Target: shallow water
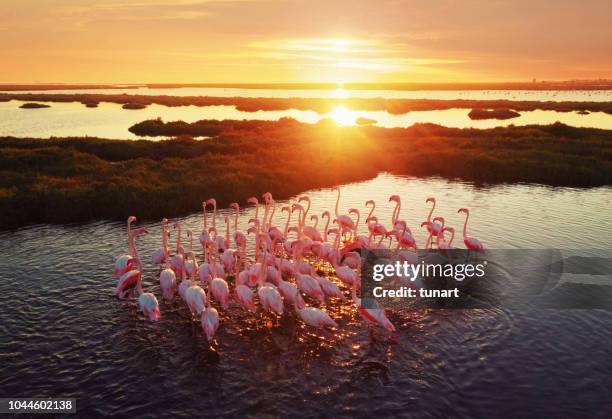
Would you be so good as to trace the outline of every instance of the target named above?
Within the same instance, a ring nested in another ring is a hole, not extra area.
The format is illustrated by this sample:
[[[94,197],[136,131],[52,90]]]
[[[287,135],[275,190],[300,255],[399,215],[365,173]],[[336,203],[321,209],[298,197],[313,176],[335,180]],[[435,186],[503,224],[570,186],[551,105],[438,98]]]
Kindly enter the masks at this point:
[[[260,89],[222,88],[191,87],[171,88],[153,88],[142,87],[134,89],[85,89],[69,90],[63,89],[39,91],[20,91],[14,93],[30,93],[105,94],[124,94],[186,96],[244,97],[279,98],[378,98],[401,99],[433,99],[450,100],[454,99],[477,100],[498,100],[502,99],[511,100],[560,101],[610,101],[611,90],[385,90],[369,89],[365,90],[353,89]],[[0,84],[0,92],[3,88]]]
[[[129,127],[146,119],[161,118],[165,121],[180,121],[193,122],[204,119],[259,120],[277,120],[284,117],[289,117],[305,123],[315,123],[324,118],[332,118],[345,125],[355,125],[358,118],[367,118],[376,121],[374,125],[388,128],[401,127],[408,127],[417,123],[430,123],[457,128],[478,128],[483,129],[510,125],[551,124],[558,121],[570,126],[612,129],[612,115],[601,112],[594,112],[587,115],[581,115],[576,112],[563,112],[539,110],[522,112],[520,117],[504,120],[471,120],[468,115],[471,109],[456,109],[425,111],[417,111],[396,115],[391,114],[386,111],[355,111],[339,106],[329,113],[321,114],[314,111],[297,110],[244,112],[238,110],[233,106],[211,106],[201,107],[193,106],[169,107],[154,104],[140,110],[124,110],[120,104],[102,103],[96,108],[88,108],[79,103],[49,103],[51,108],[33,109],[19,109],[23,101],[0,102],[0,135],[25,137],[74,136],[90,136],[117,139],[126,139],[147,138],[137,136],[128,131]]]
[[[125,252],[125,224],[101,221],[86,224],[57,226],[41,225],[0,233],[0,381],[3,396],[75,396],[81,414],[120,414],[143,418],[163,413],[175,417],[256,415],[275,416],[312,416],[401,415],[409,417],[611,417],[610,398],[612,359],[611,311],[596,310],[544,310],[510,311],[505,309],[392,312],[388,315],[399,329],[396,342],[382,339],[372,341],[350,305],[334,303],[326,307],[340,325],[338,330],[317,333],[304,327],[289,313],[268,327],[263,318],[254,317],[234,307],[223,313],[216,348],[209,349],[198,326],[192,326],[182,301],[162,305],[162,320],[155,325],[144,321],[131,302],[118,302],[113,296],[115,281],[111,275],[115,257]],[[411,179],[382,174],[373,180],[343,186],[340,212],[346,213],[351,206],[362,210],[366,199],[376,199],[378,218],[387,225],[393,208],[387,201],[390,194],[401,194],[403,205],[401,212],[422,244],[426,236],[416,225],[427,216],[426,197],[432,195],[439,201],[435,214],[445,216],[449,225],[460,226],[463,219],[456,209],[464,205],[471,209],[470,234],[482,240],[487,248],[536,248],[609,249],[612,222],[601,210],[610,207],[612,188],[573,189],[526,185],[510,185],[481,188],[440,179]],[[148,259],[161,240],[159,223],[143,223],[151,233],[138,242],[145,264],[145,288],[159,294],[157,272]],[[312,213],[334,208],[335,193],[330,190],[307,191],[313,202]],[[202,216],[197,214],[183,218],[184,227],[201,230]],[[252,206],[242,211],[239,228],[244,229],[255,210]],[[286,216],[276,213],[275,222],[282,225]],[[221,210],[218,224],[227,211]]]

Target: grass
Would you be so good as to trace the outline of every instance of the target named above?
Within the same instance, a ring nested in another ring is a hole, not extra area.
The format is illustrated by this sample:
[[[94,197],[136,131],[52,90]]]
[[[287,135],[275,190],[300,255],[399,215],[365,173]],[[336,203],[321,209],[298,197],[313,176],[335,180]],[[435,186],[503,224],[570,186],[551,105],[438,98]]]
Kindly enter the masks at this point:
[[[6,229],[37,222],[70,222],[94,219],[123,219],[132,212],[144,219],[178,216],[198,211],[204,198],[216,197],[221,206],[270,190],[277,198],[286,198],[305,190],[372,178],[381,171],[418,176],[438,176],[481,183],[522,182],[585,187],[611,184],[612,162],[612,131],[570,127],[563,125],[512,127],[483,130],[446,128],[428,124],[404,128],[388,129],[371,126],[339,127],[328,120],[312,125],[284,119],[279,121],[201,121],[191,124],[180,122],[166,123],[156,120],[138,124],[138,128],[163,135],[177,135],[176,139],[156,142],[143,140],[129,141],[82,138],[29,139],[8,137],[0,138],[0,228]],[[185,134],[214,136],[206,140],[194,140]]]

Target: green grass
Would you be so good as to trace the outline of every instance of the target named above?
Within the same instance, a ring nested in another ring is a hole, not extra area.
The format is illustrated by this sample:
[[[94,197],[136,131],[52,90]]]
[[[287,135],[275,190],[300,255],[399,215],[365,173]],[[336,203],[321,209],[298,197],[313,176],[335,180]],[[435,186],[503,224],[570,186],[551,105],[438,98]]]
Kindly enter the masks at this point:
[[[29,139],[8,137],[0,138],[0,228],[10,228],[37,222],[68,222],[95,219],[122,219],[133,213],[144,219],[156,219],[187,214],[199,210],[203,199],[215,196],[222,206],[270,190],[277,198],[285,198],[305,190],[372,178],[382,171],[418,176],[439,176],[478,183],[523,182],[585,187],[611,184],[612,162],[612,131],[570,127],[563,125],[512,127],[485,130],[445,128],[428,124],[405,128],[388,129],[370,126],[340,128],[327,120],[313,126],[285,119],[277,122],[257,121],[202,121],[192,124],[154,121],[138,124],[139,129],[146,129],[148,134],[178,135],[178,139],[161,141],[129,141],[82,138]],[[215,136],[206,140],[192,140],[186,134]]]

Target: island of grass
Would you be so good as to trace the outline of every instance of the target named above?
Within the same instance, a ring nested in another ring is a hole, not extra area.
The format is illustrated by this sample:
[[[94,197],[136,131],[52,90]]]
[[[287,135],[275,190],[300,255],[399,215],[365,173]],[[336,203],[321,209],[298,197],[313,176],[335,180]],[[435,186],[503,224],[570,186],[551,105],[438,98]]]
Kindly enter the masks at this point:
[[[520,113],[510,109],[487,109],[477,108],[471,110],[468,115],[472,120],[477,120],[492,119],[503,120],[515,118],[520,116]]]
[[[41,103],[29,102],[27,103],[25,103],[19,106],[19,108],[24,109],[30,109],[49,108],[50,106],[51,105]]]
[[[122,220],[134,212],[144,219],[180,216],[198,211],[204,198],[215,196],[221,206],[269,191],[281,200],[306,190],[372,178],[381,172],[418,176],[438,176],[483,184],[529,182],[551,185],[586,187],[612,184],[612,131],[586,128],[575,128],[562,125],[507,127],[483,130],[447,128],[429,124],[418,124],[409,128],[384,128],[373,126],[341,127],[327,120],[314,124],[303,124],[291,119],[276,121],[200,121],[195,123],[150,121],[132,127],[133,131],[145,131],[149,134],[176,135],[176,139],[163,141],[74,138],[33,139],[8,137],[0,138],[0,228],[10,228],[32,223],[49,222],[72,222],[99,219]],[[195,140],[187,135],[205,135],[213,137],[204,142]]]
[[[124,109],[133,110],[137,110],[144,109],[148,106],[146,104],[140,103],[125,103],[127,104],[123,104],[122,107]]]

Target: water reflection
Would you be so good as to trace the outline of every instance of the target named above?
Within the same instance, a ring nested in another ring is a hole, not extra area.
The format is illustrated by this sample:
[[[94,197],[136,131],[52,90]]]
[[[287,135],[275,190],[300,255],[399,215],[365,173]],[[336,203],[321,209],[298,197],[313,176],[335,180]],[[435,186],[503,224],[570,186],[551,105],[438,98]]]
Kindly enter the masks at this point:
[[[129,127],[146,119],[161,118],[165,121],[183,120],[189,123],[204,119],[263,120],[277,120],[286,116],[305,123],[315,123],[324,118],[331,118],[342,124],[348,125],[355,124],[362,118],[375,125],[388,128],[407,127],[417,123],[432,123],[455,128],[479,128],[483,129],[509,125],[548,124],[558,121],[571,126],[612,129],[612,115],[601,112],[594,112],[587,115],[581,115],[576,112],[563,112],[538,110],[521,113],[520,117],[507,120],[471,120],[468,115],[470,109],[455,109],[428,111],[416,111],[398,115],[391,114],[386,111],[366,111],[352,110],[339,106],[326,114],[320,114],[314,111],[295,110],[246,112],[237,110],[234,106],[211,106],[201,107],[193,106],[169,107],[153,104],[142,110],[125,110],[118,104],[102,102],[97,108],[88,108],[79,103],[50,103],[51,107],[43,109],[19,109],[20,101],[0,102],[0,135],[7,135],[23,137],[74,136],[89,136],[120,139],[131,139],[140,138],[127,131]]]

